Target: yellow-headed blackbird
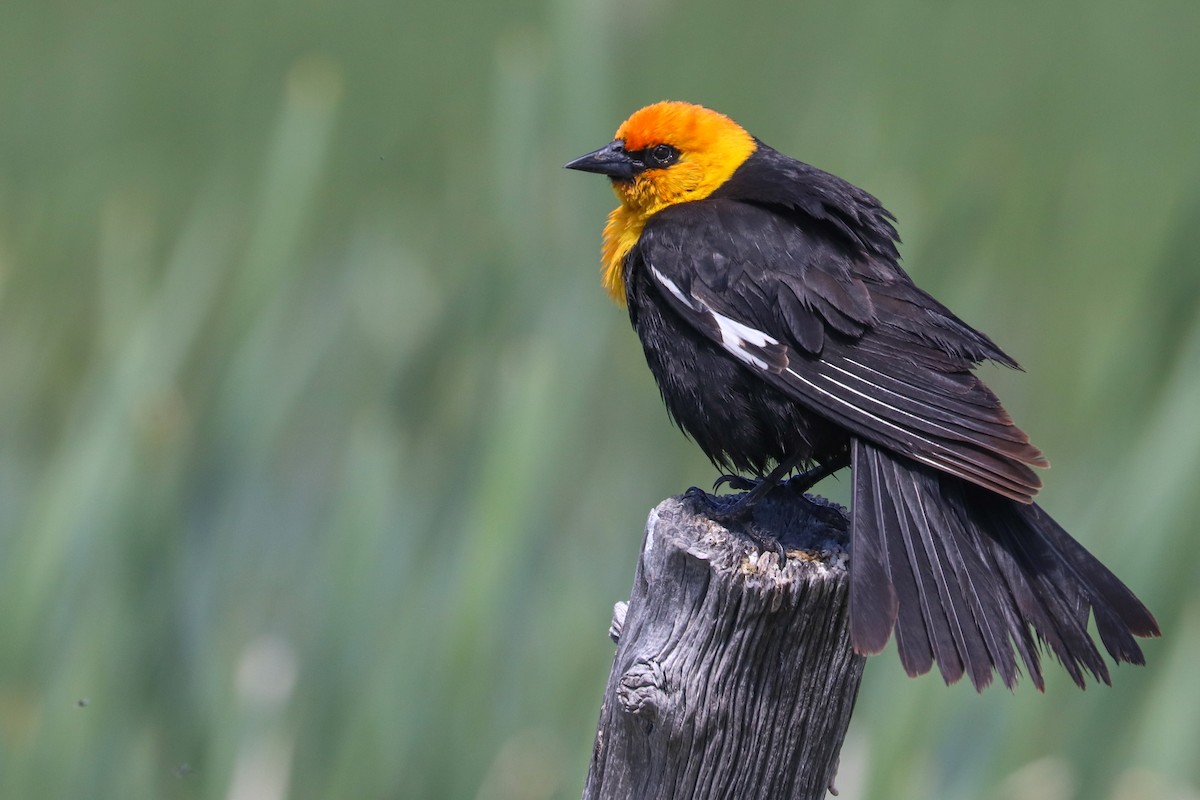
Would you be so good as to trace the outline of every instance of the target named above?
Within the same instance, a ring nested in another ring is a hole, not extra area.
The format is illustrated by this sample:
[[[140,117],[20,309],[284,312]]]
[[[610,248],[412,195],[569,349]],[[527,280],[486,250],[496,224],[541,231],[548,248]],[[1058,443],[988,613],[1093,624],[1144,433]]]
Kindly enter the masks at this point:
[[[876,198],[850,183],[769,148],[727,117],[697,105],[665,101],[639,110],[621,125],[613,142],[565,166],[608,176],[619,201],[604,230],[602,273],[605,288],[628,311],[671,417],[721,469],[754,473],[752,498],[801,465],[812,479],[852,465],[850,611],[853,644],[863,654],[880,652],[895,629],[900,659],[910,675],[926,673],[935,661],[947,683],[967,675],[978,689],[990,683],[994,669],[1009,688],[1017,682],[1018,656],[1037,687],[1043,687],[1037,636],[1082,688],[1086,671],[1107,684],[1109,671],[1087,629],[1090,611],[1102,643],[1116,661],[1145,662],[1135,637],[1159,634],[1154,618],[1129,589],[1031,500],[1042,484],[1031,468],[1049,465],[971,369],[985,360],[1018,366],[994,343],[915,285],[900,265],[893,217]]]

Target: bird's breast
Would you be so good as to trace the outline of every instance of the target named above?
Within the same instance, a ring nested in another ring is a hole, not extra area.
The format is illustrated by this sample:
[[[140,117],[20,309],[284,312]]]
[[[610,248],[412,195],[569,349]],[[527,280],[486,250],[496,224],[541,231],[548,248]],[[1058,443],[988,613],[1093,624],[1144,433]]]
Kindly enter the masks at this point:
[[[628,286],[627,299],[631,321],[642,342],[645,356],[672,420],[687,433],[716,465],[744,473],[764,474],[772,463],[795,457],[822,458],[845,447],[846,433],[809,411],[734,358],[677,314],[659,293],[651,280],[639,268],[636,258],[630,258],[621,281]]]

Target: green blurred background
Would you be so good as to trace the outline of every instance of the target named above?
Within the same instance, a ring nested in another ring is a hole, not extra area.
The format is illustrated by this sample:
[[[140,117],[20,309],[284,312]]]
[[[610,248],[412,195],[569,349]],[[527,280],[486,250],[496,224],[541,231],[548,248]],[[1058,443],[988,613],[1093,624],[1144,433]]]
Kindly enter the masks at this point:
[[[598,235],[613,199],[601,179],[562,171],[562,162],[604,143],[632,109],[663,97],[699,101],[729,113],[770,144],[874,191],[899,217],[909,272],[1023,363],[1029,373],[984,372],[1054,463],[1043,503],[1149,602],[1167,635],[1147,645],[1149,667],[1117,669],[1114,687],[1077,691],[1056,670],[1044,695],[906,679],[893,652],[871,660],[838,779],[845,798],[1183,799],[1200,797],[1200,595],[1197,588],[1200,434],[1200,6],[1193,1],[952,3],[855,0],[829,4],[566,0],[509,3],[3,0],[0,28],[0,798],[572,798],[581,791],[612,647],[605,635],[612,602],[628,595],[646,511],[662,497],[713,479],[715,470],[669,425],[633,334],[598,285]]]

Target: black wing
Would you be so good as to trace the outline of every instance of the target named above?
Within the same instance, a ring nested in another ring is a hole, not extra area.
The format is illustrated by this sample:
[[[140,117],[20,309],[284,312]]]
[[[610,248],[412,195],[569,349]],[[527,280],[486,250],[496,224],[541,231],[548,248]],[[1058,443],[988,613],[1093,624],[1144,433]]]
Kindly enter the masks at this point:
[[[914,285],[876,235],[844,214],[814,215],[796,203],[789,208],[715,196],[702,201],[669,207],[651,218],[631,255],[631,268],[645,270],[664,299],[692,325],[749,368],[817,414],[848,429],[854,435],[1022,502],[1029,502],[1042,483],[1030,467],[1048,463],[970,368],[985,360],[1017,366],[1001,349]]]

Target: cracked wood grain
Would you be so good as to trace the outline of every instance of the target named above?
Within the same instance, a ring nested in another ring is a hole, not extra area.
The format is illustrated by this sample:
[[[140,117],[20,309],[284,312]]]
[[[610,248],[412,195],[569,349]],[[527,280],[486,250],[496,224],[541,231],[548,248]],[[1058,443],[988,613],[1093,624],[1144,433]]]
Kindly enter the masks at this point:
[[[743,532],[726,530],[687,498],[668,498],[650,513],[630,601],[616,606],[609,634],[619,642],[601,711],[583,800],[623,800],[736,798],[740,800],[818,800],[830,789],[865,662],[852,651],[848,631],[847,520],[839,507],[795,492],[775,491],[754,508],[753,526],[782,540],[788,557],[782,566],[775,551],[761,552]]]

